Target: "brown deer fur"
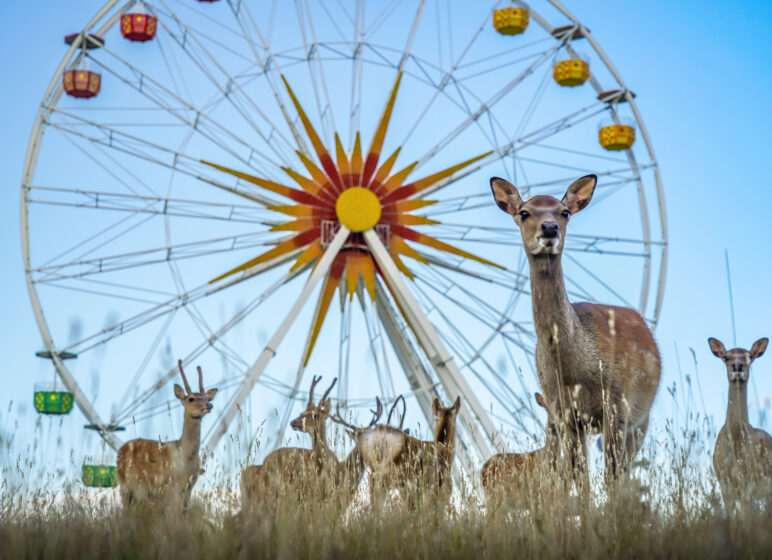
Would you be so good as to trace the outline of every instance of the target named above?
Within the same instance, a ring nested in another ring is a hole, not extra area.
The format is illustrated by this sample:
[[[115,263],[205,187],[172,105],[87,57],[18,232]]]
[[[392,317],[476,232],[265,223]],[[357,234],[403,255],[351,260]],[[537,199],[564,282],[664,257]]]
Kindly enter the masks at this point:
[[[624,468],[639,450],[648,425],[648,416],[658,388],[661,373],[660,356],[654,339],[643,318],[634,309],[591,303],[570,303],[565,288],[561,258],[568,223],[571,217],[589,204],[597,181],[596,175],[587,175],[571,184],[562,200],[541,194],[523,202],[514,185],[498,177],[491,178],[491,188],[497,205],[512,216],[520,228],[524,249],[530,264],[533,314],[537,341],[535,354],[538,376],[544,394],[551,408],[559,414],[559,425],[567,441],[571,465],[582,470],[586,459],[585,433],[589,430],[602,430],[607,474],[615,477],[619,466]]]
[[[192,392],[185,376],[181,360],[177,363],[185,386],[185,391],[178,385],[174,384],[174,392],[184,408],[184,421],[182,435],[179,440],[164,442],[147,439],[136,439],[123,444],[118,451],[117,462],[117,476],[120,494],[124,507],[140,502],[178,502],[186,510],[191,492],[201,472],[199,453],[201,419],[213,409],[211,402],[218,389],[203,390],[201,367],[198,368],[200,392]]]
[[[364,466],[359,452],[356,447],[343,462],[339,462],[335,454],[328,446],[326,438],[326,422],[330,412],[330,401],[327,396],[335,384],[336,378],[323,396],[318,405],[314,404],[313,394],[315,385],[322,379],[314,377],[306,410],[290,423],[293,429],[310,434],[313,448],[280,448],[271,452],[260,465],[252,465],[245,468],[241,477],[242,510],[257,512],[273,507],[280,501],[287,500],[288,504],[309,503],[318,503],[334,493],[340,500],[340,506],[345,508],[355,493],[364,471]]]
[[[423,499],[427,504],[448,503],[452,490],[451,470],[456,440],[456,419],[461,403],[459,398],[448,408],[442,407],[439,400],[434,398],[433,411],[437,420],[433,441],[422,441],[408,435],[400,429],[389,426],[379,425],[357,433],[357,446],[361,451],[364,462],[371,474],[370,482],[371,504],[375,507],[383,500],[390,489],[398,489],[410,507],[416,507]]]
[[[560,455],[558,436],[546,402],[541,394],[536,393],[535,397],[538,404],[548,411],[548,417],[545,446],[537,450],[525,453],[502,453],[494,455],[486,461],[481,471],[481,481],[486,498],[486,505],[489,510],[496,509],[499,505],[515,503],[519,495],[526,487],[529,482],[546,474]]]
[[[755,497],[772,498],[772,436],[763,430],[751,426],[748,419],[747,400],[747,390],[750,366],[753,361],[764,353],[768,344],[768,338],[763,338],[755,342],[750,351],[738,347],[727,351],[722,343],[711,337],[708,341],[713,353],[725,362],[729,384],[729,396],[726,421],[719,433],[714,450],[713,459],[714,469],[720,485],[726,508],[731,510],[738,499]]]

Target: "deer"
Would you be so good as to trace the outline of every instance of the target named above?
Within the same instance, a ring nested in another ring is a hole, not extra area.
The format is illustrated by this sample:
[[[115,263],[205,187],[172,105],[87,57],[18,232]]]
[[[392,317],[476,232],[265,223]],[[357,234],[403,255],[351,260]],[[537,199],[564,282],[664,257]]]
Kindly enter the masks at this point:
[[[536,337],[535,358],[539,382],[550,408],[557,413],[556,423],[567,451],[565,455],[575,480],[590,481],[586,466],[586,434],[601,431],[603,437],[606,480],[610,483],[626,470],[641,447],[648,427],[650,410],[656,396],[661,376],[660,354],[651,331],[640,313],[630,308],[587,302],[571,303],[566,292],[561,259],[570,219],[590,203],[597,183],[597,175],[590,174],[576,180],[568,188],[561,200],[548,195],[537,195],[524,201],[513,184],[499,177],[491,177],[490,185],[496,205],[513,218],[520,230],[523,248],[529,261],[533,312]]]
[[[327,397],[337,381],[336,377],[318,402],[314,404],[314,391],[322,377],[313,377],[306,409],[289,424],[294,430],[310,434],[312,441],[311,449],[289,447],[276,449],[266,457],[261,465],[252,465],[245,468],[241,476],[242,511],[255,512],[275,505],[280,498],[285,497],[293,503],[307,502],[318,503],[329,498],[334,492],[340,499],[340,504],[344,509],[353,497],[364,473],[364,463],[357,447],[341,463],[328,445],[326,438],[326,422],[330,414],[331,403]],[[379,406],[374,413],[373,425],[380,417],[383,409]]]
[[[181,439],[164,442],[148,439],[134,439],[119,447],[117,458],[117,477],[121,499],[125,508],[140,502],[148,503],[158,500],[180,501],[183,511],[187,511],[192,490],[201,472],[199,452],[200,444],[201,422],[204,416],[212,410],[213,406],[211,402],[217,392],[216,388],[204,390],[202,368],[198,366],[199,392],[192,391],[185,375],[181,360],[178,360],[178,368],[184,385],[184,389],[177,384],[174,385],[174,394],[184,408],[184,419]]]
[[[440,505],[448,503],[452,490],[451,470],[456,440],[456,417],[461,405],[459,396],[451,407],[443,407],[436,397],[433,402],[433,411],[436,421],[433,441],[422,441],[410,436],[403,429],[385,425],[373,425],[365,429],[359,429],[343,420],[338,409],[332,420],[354,431],[356,446],[360,451],[364,462],[370,472],[370,502],[372,507],[378,507],[389,490],[398,488],[412,510],[422,502]]]
[[[501,453],[494,455],[487,460],[480,473],[482,485],[486,499],[486,504],[489,511],[494,511],[499,505],[515,503],[519,493],[526,489],[529,483],[539,479],[549,472],[554,466],[560,454],[559,440],[556,428],[546,400],[540,393],[535,393],[535,401],[548,412],[548,417],[545,446],[527,453]]]
[[[768,344],[768,338],[761,338],[754,343],[749,351],[742,348],[735,348],[727,351],[723,343],[715,338],[709,338],[708,343],[713,354],[725,363],[729,385],[729,393],[726,420],[718,435],[713,454],[714,471],[718,480],[725,506],[728,511],[733,509],[739,499],[760,496],[772,497],[770,490],[770,480],[772,480],[772,436],[764,430],[752,427],[749,422],[747,406],[747,390],[751,364],[765,352]]]

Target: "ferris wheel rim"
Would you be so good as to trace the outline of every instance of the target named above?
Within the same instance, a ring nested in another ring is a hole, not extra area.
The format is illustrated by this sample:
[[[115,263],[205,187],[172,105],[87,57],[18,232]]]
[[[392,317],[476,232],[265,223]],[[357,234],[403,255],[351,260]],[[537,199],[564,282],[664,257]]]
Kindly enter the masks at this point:
[[[54,109],[45,107],[45,100],[56,93],[56,86],[61,72],[72,59],[78,43],[74,42],[63,59],[50,84],[35,120],[29,141],[24,168],[21,193],[21,212],[22,250],[25,267],[25,277],[37,323],[45,346],[52,353],[54,366],[62,380],[68,388],[75,387],[76,402],[89,420],[99,426],[106,426],[88,400],[78,388],[77,384],[65,365],[58,357],[54,341],[48,326],[32,274],[30,262],[28,212],[26,196],[32,182],[43,131],[44,114]],[[659,270],[659,277],[653,321],[655,325],[659,317],[664,287],[667,257],[667,228],[665,217],[664,199],[660,175],[648,133],[632,96],[628,91],[626,95],[653,165],[662,232],[661,246],[662,254]],[[626,91],[624,83],[603,52],[587,32],[593,48]],[[84,29],[88,30],[106,14],[118,4],[118,0],[111,0],[98,12]],[[582,26],[559,2],[548,0],[577,25]],[[647,257],[647,269],[652,258],[651,237],[647,230],[646,235]],[[112,433],[108,432],[106,437],[113,447],[119,441]],[[112,23],[104,25],[104,30],[115,24],[116,15],[112,17]],[[641,190],[640,174],[635,166],[637,181]],[[647,291],[651,281],[645,281],[643,286]],[[124,6],[123,11],[128,9],[134,4],[130,2]],[[642,204],[642,211],[646,210],[646,205]]]

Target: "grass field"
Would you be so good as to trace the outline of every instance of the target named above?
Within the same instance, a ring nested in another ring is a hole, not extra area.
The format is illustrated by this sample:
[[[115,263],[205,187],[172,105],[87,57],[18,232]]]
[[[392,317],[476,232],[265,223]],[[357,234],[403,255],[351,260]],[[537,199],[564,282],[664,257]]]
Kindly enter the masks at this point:
[[[187,517],[157,510],[125,515],[113,489],[94,491],[77,484],[55,489],[53,477],[48,488],[33,492],[23,489],[32,464],[20,458],[15,466],[6,466],[0,509],[0,557],[7,558],[316,558],[504,558],[597,558],[694,557],[702,559],[735,557],[772,558],[772,512],[749,502],[729,518],[724,511],[716,482],[708,468],[713,441],[703,432],[669,429],[669,440],[648,441],[631,476],[613,492],[607,492],[595,468],[589,507],[577,507],[577,498],[568,496],[561,481],[547,477],[523,490],[517,507],[488,512],[471,485],[457,482],[451,505],[432,506],[410,512],[396,499],[379,512],[371,511],[364,489],[347,510],[332,507],[333,500],[307,508],[293,500],[258,518],[241,521],[233,517],[239,510],[238,473],[212,473],[207,487],[200,482]]]

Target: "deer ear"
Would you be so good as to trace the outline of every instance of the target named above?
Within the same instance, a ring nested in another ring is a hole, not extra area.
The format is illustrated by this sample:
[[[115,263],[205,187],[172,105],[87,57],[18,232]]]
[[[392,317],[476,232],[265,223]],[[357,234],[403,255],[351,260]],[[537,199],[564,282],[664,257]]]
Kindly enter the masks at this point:
[[[753,360],[763,355],[766,350],[769,340],[769,339],[765,337],[758,340],[754,343],[750,351],[751,357]]]
[[[457,396],[453,406],[453,410],[454,414],[457,414],[460,409],[461,403],[461,401],[460,396]]]
[[[331,400],[328,398],[326,399],[320,403],[319,407],[321,411],[325,414],[328,414],[331,408]]]
[[[185,399],[186,395],[184,391],[180,385],[176,384],[174,384],[174,391],[175,397],[182,401]]]
[[[513,184],[506,180],[498,177],[491,177],[490,184],[494,199],[498,207],[503,211],[513,216],[515,216],[522,202],[522,200],[517,189]]]
[[[711,350],[714,355],[722,360],[726,354],[726,350],[722,342],[714,338],[709,338],[708,341]]]
[[[435,416],[440,414],[441,409],[442,407],[440,402],[438,398],[435,397],[432,404],[433,409],[433,413]]]
[[[568,188],[561,202],[566,205],[571,214],[575,214],[587,206],[590,202],[594,192],[597,182],[597,175],[591,174],[580,178],[573,182]]]
[[[212,400],[218,391],[218,389],[216,388],[214,388],[207,391],[206,392],[207,395],[210,400]]]
[[[538,393],[535,393],[535,399],[538,405],[545,409],[546,410],[548,410],[547,404],[542,394]]]

